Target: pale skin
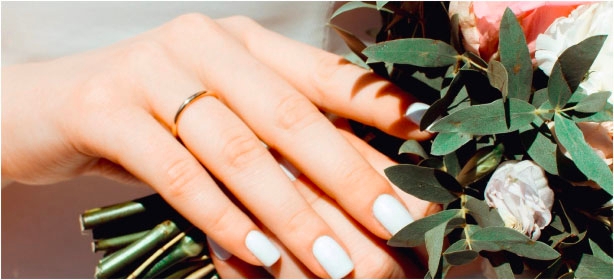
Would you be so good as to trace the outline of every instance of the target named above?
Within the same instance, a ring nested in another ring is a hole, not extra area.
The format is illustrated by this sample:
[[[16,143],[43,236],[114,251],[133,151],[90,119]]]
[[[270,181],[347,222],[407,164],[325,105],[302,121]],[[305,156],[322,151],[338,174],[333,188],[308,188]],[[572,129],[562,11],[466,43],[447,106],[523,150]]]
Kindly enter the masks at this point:
[[[282,251],[282,259],[269,269],[273,276],[308,275],[329,276],[313,256],[310,245],[320,236],[329,235],[347,251],[355,265],[354,276],[375,277],[366,268],[372,265],[368,251],[389,263],[389,275],[404,276],[401,262],[383,244],[392,236],[373,215],[371,205],[379,195],[388,194],[405,204],[415,220],[435,210],[432,205],[396,191],[380,172],[394,163],[331,123],[319,110],[325,111],[377,127],[390,134],[404,138],[425,139],[430,136],[402,116],[413,101],[411,96],[371,73],[348,63],[336,55],[290,40],[263,28],[247,18],[237,17],[214,20],[198,14],[182,16],[158,28],[111,46],[46,62],[10,66],[2,69],[2,177],[30,184],[52,183],[84,174],[95,173],[127,181],[141,181],[151,186],[184,216],[235,257],[224,262],[215,260],[224,277],[241,270],[234,263],[240,261],[256,266],[263,265],[246,247],[244,240],[249,231],[264,231]],[[178,121],[178,133],[183,145],[169,133],[177,108],[189,95],[204,89],[215,92],[217,97],[202,97],[190,104]],[[288,179],[262,142],[278,152],[301,171],[301,177],[295,183]],[[212,174],[223,183],[231,198],[213,181]]]

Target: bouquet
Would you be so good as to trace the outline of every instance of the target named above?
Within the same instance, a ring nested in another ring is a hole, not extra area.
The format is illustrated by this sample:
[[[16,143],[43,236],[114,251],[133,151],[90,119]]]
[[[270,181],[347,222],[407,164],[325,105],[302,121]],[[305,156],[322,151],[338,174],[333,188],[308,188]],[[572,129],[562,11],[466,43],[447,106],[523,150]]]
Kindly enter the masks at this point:
[[[434,133],[434,139],[421,142],[394,138],[372,128],[353,123],[354,132],[372,145],[402,163],[384,170],[390,181],[410,195],[443,205],[442,211],[409,224],[390,239],[388,245],[396,247],[425,246],[428,253],[427,278],[443,278],[455,266],[481,261],[484,274],[490,277],[585,278],[612,278],[612,38],[612,2],[583,4],[569,2],[561,4],[542,2],[347,2],[333,14],[330,25],[344,40],[352,52],[350,60],[384,77],[413,95],[428,106],[410,108],[413,118],[420,119],[420,128]],[[83,228],[93,230],[94,251],[106,251],[97,268],[96,277],[170,277],[217,277],[205,246],[204,236],[171,208],[157,194],[141,199],[86,211],[81,218]],[[334,24],[334,18],[359,8],[376,9],[381,17],[382,25],[376,36],[376,43],[368,46],[352,33]]]
[[[472,262],[481,256],[488,261],[482,266],[488,276],[504,278],[524,277],[553,278],[612,278],[612,40],[607,38],[612,28],[612,3],[603,2],[580,6],[576,3],[521,2],[511,3],[476,2],[428,3],[379,1],[375,3],[351,2],[341,7],[334,16],[364,7],[378,9],[384,20],[375,45],[367,46],[351,33],[333,25],[359,59],[358,63],[391,80],[430,106],[411,110],[414,118],[420,118],[420,129],[437,133],[432,141],[407,140],[400,147],[398,154],[411,154],[420,159],[417,163],[400,164],[386,169],[385,174],[396,186],[419,198],[443,205],[443,211],[409,224],[389,240],[389,246],[410,247],[425,245],[428,253],[428,278],[445,277],[450,268]]]

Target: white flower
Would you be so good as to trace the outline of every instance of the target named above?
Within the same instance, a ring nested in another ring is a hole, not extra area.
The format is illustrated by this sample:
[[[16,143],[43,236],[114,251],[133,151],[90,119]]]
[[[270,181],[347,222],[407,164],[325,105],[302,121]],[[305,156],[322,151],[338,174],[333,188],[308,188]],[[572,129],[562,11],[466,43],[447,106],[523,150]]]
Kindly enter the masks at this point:
[[[548,183],[542,168],[531,161],[526,160],[524,161],[507,161],[501,164],[494,173],[488,183],[485,190],[485,199],[489,206],[497,209],[506,226],[514,229],[536,240],[540,237],[542,229],[550,223],[552,216],[550,211],[554,201],[554,192],[548,187]]]
[[[595,61],[589,71],[588,78],[579,85],[588,94],[600,91],[612,91],[613,87],[613,51],[614,47],[612,38],[613,19],[612,2],[607,1],[579,6],[567,17],[557,18],[545,32],[537,37],[535,58],[539,67],[548,75],[550,75],[552,68],[558,57],[565,49],[579,43],[589,37],[596,35],[609,35]],[[612,103],[614,99],[611,95],[609,102]]]

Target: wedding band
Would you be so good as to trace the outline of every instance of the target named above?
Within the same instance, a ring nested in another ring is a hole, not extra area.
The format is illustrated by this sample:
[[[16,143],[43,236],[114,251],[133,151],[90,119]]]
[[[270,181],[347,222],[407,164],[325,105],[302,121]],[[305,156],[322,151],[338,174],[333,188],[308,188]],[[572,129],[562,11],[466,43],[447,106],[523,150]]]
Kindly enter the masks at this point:
[[[171,129],[172,135],[176,138],[178,138],[178,134],[177,127],[180,116],[182,113],[188,106],[190,104],[194,101],[201,97],[208,96],[212,96],[216,98],[217,98],[217,95],[213,92],[205,90],[202,90],[192,95],[185,100],[180,106],[176,113]]]

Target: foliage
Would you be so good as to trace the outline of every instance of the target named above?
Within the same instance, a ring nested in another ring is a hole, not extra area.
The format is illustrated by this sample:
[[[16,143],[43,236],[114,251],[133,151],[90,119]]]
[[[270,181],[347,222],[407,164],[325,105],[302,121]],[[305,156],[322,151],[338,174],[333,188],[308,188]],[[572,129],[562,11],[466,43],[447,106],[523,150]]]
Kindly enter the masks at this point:
[[[409,224],[389,240],[388,245],[398,247],[416,247],[424,244],[429,255],[427,277],[445,277],[450,267],[470,263],[480,256],[487,257],[499,277],[510,278],[528,268],[537,271],[540,278],[574,277],[612,278],[612,171],[587,143],[577,123],[586,121],[599,122],[612,120],[612,105],[607,102],[610,92],[584,93],[578,88],[605,41],[605,36],[593,36],[564,51],[556,62],[550,77],[533,68],[526,41],[518,21],[510,9],[505,12],[500,25],[499,60],[484,61],[475,54],[464,51],[456,17],[448,18],[446,2],[378,2],[374,4],[347,3],[335,15],[360,7],[378,9],[383,23],[375,44],[368,46],[347,32],[341,36],[351,48],[372,70],[412,93],[421,101],[430,105],[419,127],[437,133],[433,140],[421,142],[408,140],[400,146],[399,153],[418,156],[421,160],[418,164],[404,163],[384,170],[390,181],[406,192],[424,200],[442,204],[445,210]],[[501,162],[509,159],[534,161],[546,171],[549,185],[556,193],[551,222],[536,241],[515,230],[506,227],[495,209],[488,206],[484,200],[484,189],[489,177]],[[581,186],[588,182],[596,183],[599,187]]]

